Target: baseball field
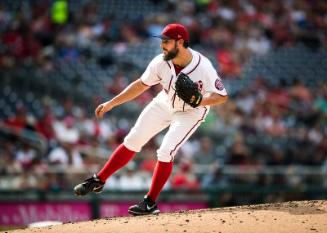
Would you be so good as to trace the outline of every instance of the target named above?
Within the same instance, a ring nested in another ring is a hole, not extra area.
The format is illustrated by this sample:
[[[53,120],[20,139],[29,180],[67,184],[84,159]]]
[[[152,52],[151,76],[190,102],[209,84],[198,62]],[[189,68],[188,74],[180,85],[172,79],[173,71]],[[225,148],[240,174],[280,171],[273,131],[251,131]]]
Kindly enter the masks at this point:
[[[158,215],[135,217],[119,217],[106,219],[102,219],[85,222],[71,223],[41,228],[33,228],[10,231],[10,233],[35,233],[39,232],[46,233],[59,233],[63,232],[86,233],[94,232],[109,233],[140,233],[185,232],[204,233],[208,232],[225,233],[294,233],[303,233],[308,232],[313,233],[318,232],[322,233],[327,232],[327,201],[317,200],[315,201],[287,202],[281,203],[258,205],[253,205],[234,207],[209,209],[170,213],[166,213]]]

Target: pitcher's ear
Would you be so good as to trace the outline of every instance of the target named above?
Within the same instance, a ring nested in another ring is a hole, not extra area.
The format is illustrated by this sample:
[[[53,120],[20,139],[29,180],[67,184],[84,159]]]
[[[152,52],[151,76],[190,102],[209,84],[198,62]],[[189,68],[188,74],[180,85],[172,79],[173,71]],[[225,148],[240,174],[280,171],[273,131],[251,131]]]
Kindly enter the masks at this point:
[[[184,41],[183,44],[184,47],[187,48],[189,47],[189,42],[188,41]]]

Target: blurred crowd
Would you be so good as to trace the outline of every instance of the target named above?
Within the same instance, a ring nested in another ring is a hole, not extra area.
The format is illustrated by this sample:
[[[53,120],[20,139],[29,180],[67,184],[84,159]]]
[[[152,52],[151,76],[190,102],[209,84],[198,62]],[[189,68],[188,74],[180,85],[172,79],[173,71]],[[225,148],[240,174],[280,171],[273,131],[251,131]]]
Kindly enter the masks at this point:
[[[162,7],[162,11],[135,19],[120,20],[111,15],[100,17],[101,2],[85,1],[76,12],[70,11],[70,1],[26,1],[15,11],[11,11],[6,4],[0,4],[0,70],[15,69],[21,65],[34,67],[45,76],[56,69],[54,62],[60,60],[69,62],[86,63],[92,58],[90,49],[111,46],[116,54],[125,52],[129,44],[143,43],[152,35],[160,33],[164,25],[173,21],[179,21],[189,28],[191,36],[191,45],[212,51],[223,79],[240,78],[244,66],[253,55],[262,56],[279,47],[290,47],[300,42],[313,49],[327,49],[327,2],[322,0],[276,1],[240,0],[226,1],[220,0],[174,1],[148,1]],[[327,171],[327,85],[323,82],[315,88],[305,86],[300,79],[294,78],[291,83],[281,79],[278,86],[272,86],[261,77],[233,97],[224,106],[214,107],[199,131],[181,149],[176,158],[174,172],[166,189],[180,189],[223,188],[229,185],[243,185],[269,187],[273,185],[283,185],[294,187],[316,184],[327,187],[327,181],[321,176],[309,176],[293,170],[291,165],[313,166]],[[55,108],[45,103],[41,105],[43,115],[36,115],[24,105],[18,105],[14,115],[1,120],[1,127],[23,134],[33,132],[41,140],[46,142],[46,148],[37,148],[15,135],[0,141],[0,189],[18,190],[25,189],[63,190],[96,171],[104,164],[110,154],[121,142],[136,119],[123,117],[115,110],[102,120],[96,120],[85,106],[78,105],[74,99],[68,97]],[[155,154],[162,138],[161,133],[147,144],[133,162],[109,180],[105,187],[114,190],[140,190],[149,188],[150,179],[156,160]],[[111,79],[110,85],[104,82],[109,96],[119,93],[134,77],[123,74],[126,70],[119,70]],[[119,107],[123,111],[132,109],[137,114],[158,91],[157,87],[132,103]],[[251,168],[257,171],[247,175],[227,173],[225,168],[230,165],[240,166],[243,171]],[[283,174],[268,175],[263,172],[269,166],[284,166],[289,167]],[[114,63],[114,59],[101,58],[103,63]],[[226,203],[232,198],[223,196]],[[92,99],[88,104],[100,103]],[[60,8],[53,3],[63,3]],[[96,97],[100,93],[88,93]],[[58,8],[62,14],[56,14]]]
[[[242,67],[252,55],[263,55],[276,47],[289,46],[301,42],[312,48],[327,48],[327,1],[319,0],[312,1],[302,0],[274,1],[244,0],[202,0],[162,1],[158,0],[150,1],[145,0],[144,4],[153,4],[161,6],[159,12],[142,12],[149,15],[136,15],[133,19],[133,14],[129,14],[123,19],[119,19],[119,11],[114,14],[98,14],[105,3],[90,1],[84,1],[79,4],[77,10],[72,11],[73,1],[57,0],[59,1],[34,1],[22,2],[14,12],[9,10],[6,4],[0,4],[0,30],[2,42],[0,53],[0,67],[11,67],[20,62],[33,62],[47,70],[54,69],[51,60],[58,58],[72,61],[89,59],[90,53],[89,48],[101,48],[113,43],[116,54],[126,51],[126,45],[141,43],[145,39],[160,33],[164,25],[170,22],[177,21],[187,26],[191,35],[191,45],[206,48],[213,52],[220,67],[220,72],[226,77],[239,77],[242,71]],[[116,6],[112,2],[112,7]]]

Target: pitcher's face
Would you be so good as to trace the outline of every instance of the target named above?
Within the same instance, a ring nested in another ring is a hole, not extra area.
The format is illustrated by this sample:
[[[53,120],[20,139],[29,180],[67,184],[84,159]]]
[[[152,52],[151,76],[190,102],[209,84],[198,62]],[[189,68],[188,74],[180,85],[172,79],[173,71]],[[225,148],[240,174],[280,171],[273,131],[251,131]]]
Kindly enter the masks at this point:
[[[161,43],[161,47],[163,51],[163,57],[165,61],[167,61],[173,59],[178,55],[179,51],[177,41],[172,39],[167,39],[169,40],[163,39]]]

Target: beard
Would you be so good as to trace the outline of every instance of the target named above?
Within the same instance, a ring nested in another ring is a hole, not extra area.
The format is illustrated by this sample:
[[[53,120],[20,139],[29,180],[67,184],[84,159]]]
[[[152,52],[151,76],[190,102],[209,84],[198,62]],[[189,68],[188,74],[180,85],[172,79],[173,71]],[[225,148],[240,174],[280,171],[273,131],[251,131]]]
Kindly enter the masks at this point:
[[[166,55],[163,55],[163,57],[164,61],[168,61],[173,59],[178,55],[179,51],[177,47],[177,43],[175,41],[175,45],[174,49],[173,49],[169,51],[168,50]]]

